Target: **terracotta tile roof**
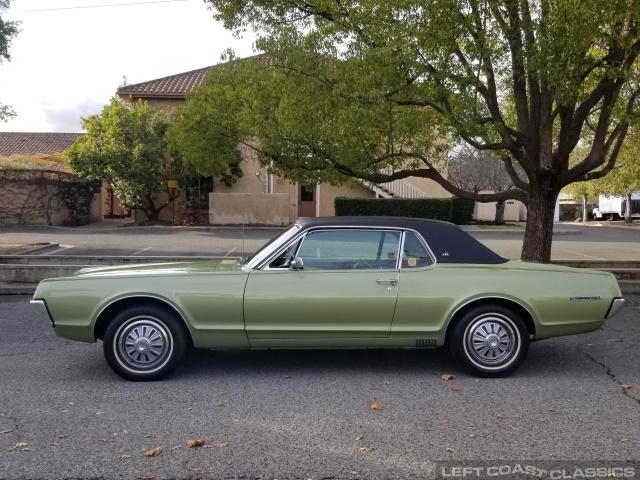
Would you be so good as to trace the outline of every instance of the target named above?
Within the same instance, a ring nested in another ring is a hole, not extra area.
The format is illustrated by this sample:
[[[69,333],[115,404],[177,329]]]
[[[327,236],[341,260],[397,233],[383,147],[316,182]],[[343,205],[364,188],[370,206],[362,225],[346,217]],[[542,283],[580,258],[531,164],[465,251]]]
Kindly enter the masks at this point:
[[[203,83],[212,66],[207,67],[165,77],[136,84],[128,85],[118,88],[117,93],[122,97],[132,96],[137,98],[162,97],[184,98],[185,94],[199,86]]]
[[[17,155],[35,155],[40,154],[45,155],[49,155],[62,152],[72,145],[82,133],[33,133],[11,132],[0,132],[0,155],[4,156]]]

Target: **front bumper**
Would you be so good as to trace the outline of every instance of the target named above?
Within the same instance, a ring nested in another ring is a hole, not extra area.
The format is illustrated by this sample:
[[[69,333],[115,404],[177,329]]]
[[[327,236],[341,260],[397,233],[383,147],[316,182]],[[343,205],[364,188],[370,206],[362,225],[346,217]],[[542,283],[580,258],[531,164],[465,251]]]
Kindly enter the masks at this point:
[[[622,298],[614,298],[604,319],[608,319],[612,317],[624,306],[625,302],[626,301]]]
[[[44,300],[36,299],[30,300],[30,303],[32,308],[37,317],[41,320],[47,323],[51,323],[51,326],[56,327]]]

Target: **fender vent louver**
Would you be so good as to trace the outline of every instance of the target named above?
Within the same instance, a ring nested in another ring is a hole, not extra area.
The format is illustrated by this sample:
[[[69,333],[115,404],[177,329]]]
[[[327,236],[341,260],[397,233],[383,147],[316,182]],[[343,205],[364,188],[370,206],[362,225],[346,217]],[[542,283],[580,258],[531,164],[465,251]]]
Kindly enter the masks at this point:
[[[422,339],[417,339],[416,342],[416,347],[419,348],[435,348],[436,346],[436,339],[430,338],[424,338]]]

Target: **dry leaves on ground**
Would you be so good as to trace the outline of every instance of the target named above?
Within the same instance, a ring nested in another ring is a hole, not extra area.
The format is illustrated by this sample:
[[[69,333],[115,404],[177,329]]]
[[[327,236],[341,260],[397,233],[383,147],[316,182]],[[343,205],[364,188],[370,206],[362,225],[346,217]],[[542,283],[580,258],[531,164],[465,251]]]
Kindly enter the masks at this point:
[[[446,381],[451,380],[455,378],[455,375],[451,374],[442,374],[441,376],[442,380]]]
[[[154,449],[146,451],[144,455],[147,456],[158,456],[161,452],[162,449],[159,447]]]
[[[630,389],[633,387],[627,384],[622,384],[620,385],[623,390]]]
[[[381,411],[384,409],[378,403],[374,401],[371,405],[370,408],[372,410]]]
[[[504,420],[509,418],[508,416],[500,415],[499,414],[496,418],[500,420]]]
[[[372,451],[373,449],[369,447],[362,447],[358,449],[360,450],[359,451],[365,452]]]
[[[451,387],[451,390],[454,391],[460,391],[461,389],[461,387],[453,386],[455,387]]]
[[[147,480],[154,479],[155,477],[155,475],[151,474],[145,474],[138,477],[136,477],[140,480]]]
[[[188,447],[198,447],[204,445],[205,441],[204,439],[198,439],[194,440],[189,440],[187,443]]]
[[[19,449],[23,449],[29,446],[28,445],[28,444],[23,442],[15,444],[13,447],[12,447],[7,450],[10,451],[14,451]]]

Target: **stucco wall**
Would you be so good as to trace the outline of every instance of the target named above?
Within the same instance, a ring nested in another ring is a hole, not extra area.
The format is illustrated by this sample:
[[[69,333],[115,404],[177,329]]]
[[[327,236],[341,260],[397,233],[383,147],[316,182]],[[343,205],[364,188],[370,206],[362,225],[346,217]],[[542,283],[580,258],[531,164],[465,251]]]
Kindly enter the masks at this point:
[[[522,221],[526,220],[526,207],[520,201],[514,200],[506,200],[505,211],[504,217],[505,221]],[[476,220],[487,221],[493,221],[495,218],[496,202],[490,202],[488,203],[476,203],[476,209],[475,216]]]
[[[326,184],[322,184],[320,187],[320,192],[319,196],[320,200],[320,216],[335,216],[335,198],[338,197],[365,198],[375,198],[375,193],[372,191],[364,188],[355,187],[351,188],[347,187],[338,187]]]
[[[240,193],[209,193],[209,223],[216,225],[270,225],[285,226],[291,224],[290,209],[291,198],[289,194]]]

